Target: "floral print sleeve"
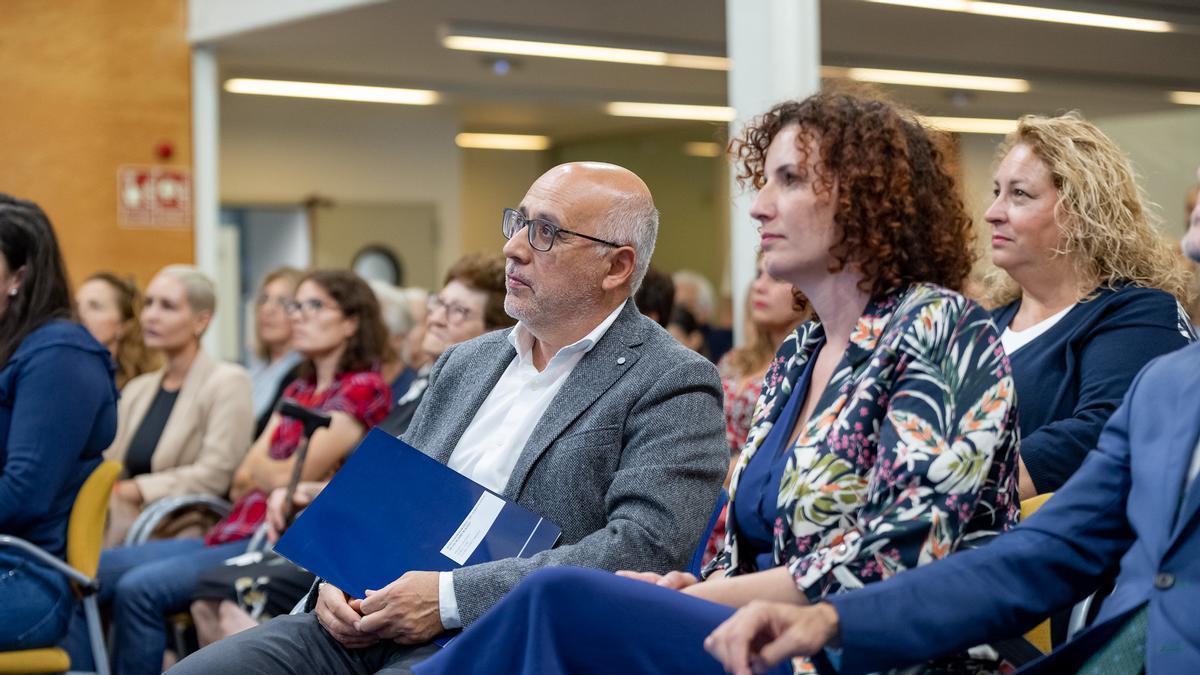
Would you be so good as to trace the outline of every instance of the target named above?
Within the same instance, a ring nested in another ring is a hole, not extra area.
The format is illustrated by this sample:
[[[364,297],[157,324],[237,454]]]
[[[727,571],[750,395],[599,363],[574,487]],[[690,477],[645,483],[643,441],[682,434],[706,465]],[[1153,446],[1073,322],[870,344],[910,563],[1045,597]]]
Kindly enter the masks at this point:
[[[806,535],[811,523],[826,522],[825,532],[811,546],[799,544],[788,566],[798,587],[814,602],[829,594],[887,578],[905,569],[945,557],[970,538],[1005,530],[1015,518],[1015,468],[1017,440],[1013,381],[989,315],[963,298],[946,295],[924,299],[875,349],[895,354],[890,372],[852,388],[843,407],[863,413],[878,405],[880,413],[872,426],[838,424],[838,417],[826,417],[831,426],[820,434],[823,444],[832,449],[807,466],[788,466],[779,500],[792,504],[792,533],[782,531],[783,519],[777,520],[777,536]]]
[[[929,284],[918,284],[871,302],[861,317],[843,357],[817,403],[815,414],[804,422],[788,456],[778,493],[773,546],[774,565],[788,567],[798,587],[814,602],[831,593],[854,589],[981,542],[1014,526],[1018,516],[1016,488],[1018,441],[1014,390],[1010,369],[989,313],[956,293]],[[819,322],[804,325],[785,341],[765,380],[746,445],[731,483],[728,522],[735,522],[739,476],[777,421],[784,403],[825,336]],[[744,555],[736,526],[727,528],[725,547],[704,572],[734,575],[757,571],[752,556]]]

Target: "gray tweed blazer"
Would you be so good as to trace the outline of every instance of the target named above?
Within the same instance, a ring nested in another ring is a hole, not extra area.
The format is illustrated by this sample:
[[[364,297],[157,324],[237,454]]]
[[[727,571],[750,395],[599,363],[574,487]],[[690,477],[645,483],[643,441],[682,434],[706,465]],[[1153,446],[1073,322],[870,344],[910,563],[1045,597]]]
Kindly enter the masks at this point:
[[[533,431],[502,494],[559,525],[563,534],[557,547],[525,559],[508,559],[461,568],[452,574],[462,623],[468,625],[493,606],[527,574],[544,566],[575,565],[611,570],[626,569],[663,572],[684,567],[698,544],[719,493],[728,463],[719,378],[713,364],[682,346],[662,328],[639,313],[633,302],[628,302],[608,331],[576,366]],[[507,338],[510,329],[490,333],[448,349],[433,367],[425,395],[403,440],[445,464],[465,429],[516,354]]]

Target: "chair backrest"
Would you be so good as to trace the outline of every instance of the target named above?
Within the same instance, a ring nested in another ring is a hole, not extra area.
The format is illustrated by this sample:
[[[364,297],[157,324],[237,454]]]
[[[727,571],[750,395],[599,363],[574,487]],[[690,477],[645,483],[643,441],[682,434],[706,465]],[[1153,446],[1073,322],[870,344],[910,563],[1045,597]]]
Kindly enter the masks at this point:
[[[105,524],[113,486],[122,468],[121,462],[103,461],[85,481],[78,493],[70,514],[67,537],[67,563],[89,577],[95,577],[97,570],[103,539]]]
[[[1053,647],[1050,620],[1046,619],[1025,634],[1025,639],[1044,654],[1050,652]],[[1022,521],[1029,518],[1049,500],[1055,494],[1051,492],[1039,495],[1028,499],[1022,500],[1020,504]]]
[[[1051,492],[1038,495],[1021,501],[1020,506],[1022,520],[1029,518],[1047,501],[1055,494]]]

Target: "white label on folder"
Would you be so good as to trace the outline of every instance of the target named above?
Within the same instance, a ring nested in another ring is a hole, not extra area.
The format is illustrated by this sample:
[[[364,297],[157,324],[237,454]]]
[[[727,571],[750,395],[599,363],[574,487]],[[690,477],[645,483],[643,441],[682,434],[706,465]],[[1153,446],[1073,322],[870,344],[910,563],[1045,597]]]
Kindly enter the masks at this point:
[[[460,565],[464,565],[485,537],[505,505],[505,501],[489,492],[484,492],[444,547],[439,552]]]

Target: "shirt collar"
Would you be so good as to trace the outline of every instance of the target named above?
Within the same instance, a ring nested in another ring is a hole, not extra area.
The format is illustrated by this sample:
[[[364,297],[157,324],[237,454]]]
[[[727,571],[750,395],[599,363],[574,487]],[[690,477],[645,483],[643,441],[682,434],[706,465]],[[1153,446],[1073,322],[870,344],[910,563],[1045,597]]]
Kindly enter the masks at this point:
[[[629,301],[627,299],[621,303],[598,325],[590,332],[578,341],[563,347],[552,357],[551,363],[561,356],[569,356],[577,353],[586,355],[606,333]],[[517,352],[519,361],[524,362],[530,361],[532,348],[534,339],[528,328],[522,322],[518,322],[512,331],[508,334],[507,339]]]

